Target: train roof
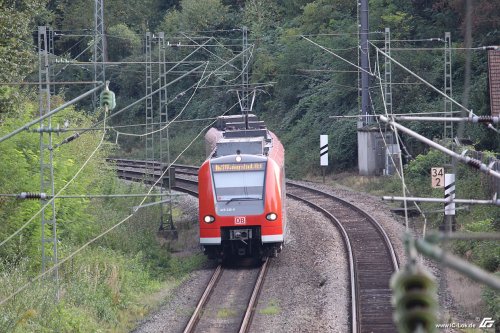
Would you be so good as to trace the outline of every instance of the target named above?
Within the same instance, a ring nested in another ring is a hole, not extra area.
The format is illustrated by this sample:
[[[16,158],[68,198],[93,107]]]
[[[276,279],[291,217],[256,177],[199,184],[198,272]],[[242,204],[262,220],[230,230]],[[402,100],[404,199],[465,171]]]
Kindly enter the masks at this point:
[[[205,137],[207,144],[207,154],[210,150],[210,158],[236,154],[246,154],[267,156],[271,153],[276,142],[282,147],[277,138],[268,131],[264,122],[258,120],[257,116],[249,113],[248,118],[248,128],[247,128],[244,115],[219,116],[214,127],[209,130]]]

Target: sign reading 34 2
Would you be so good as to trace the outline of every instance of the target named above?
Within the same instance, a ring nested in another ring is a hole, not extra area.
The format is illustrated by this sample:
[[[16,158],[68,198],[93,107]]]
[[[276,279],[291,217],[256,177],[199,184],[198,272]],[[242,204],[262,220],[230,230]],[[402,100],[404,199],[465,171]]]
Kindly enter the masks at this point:
[[[431,186],[434,188],[444,188],[444,168],[442,167],[434,167],[432,168],[431,169]]]

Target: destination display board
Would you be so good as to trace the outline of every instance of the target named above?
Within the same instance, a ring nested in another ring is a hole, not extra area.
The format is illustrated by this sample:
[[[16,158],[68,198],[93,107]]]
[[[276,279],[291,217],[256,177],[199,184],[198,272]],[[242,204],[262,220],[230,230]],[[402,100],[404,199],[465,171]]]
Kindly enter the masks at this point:
[[[212,171],[215,172],[231,172],[254,171],[264,171],[266,163],[264,162],[250,162],[246,163],[230,163],[212,164]]]

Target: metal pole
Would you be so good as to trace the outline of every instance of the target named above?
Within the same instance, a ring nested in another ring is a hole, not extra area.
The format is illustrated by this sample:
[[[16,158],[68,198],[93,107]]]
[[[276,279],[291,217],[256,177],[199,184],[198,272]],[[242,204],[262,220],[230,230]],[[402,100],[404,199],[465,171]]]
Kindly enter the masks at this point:
[[[145,36],[145,59],[146,63],[145,80],[146,106],[145,111],[146,133],[152,133],[146,135],[145,142],[145,160],[150,161],[154,161],[154,140],[152,132],[154,131],[153,123],[154,123],[153,115],[153,111],[152,76],[152,63],[151,65],[152,58],[151,49],[152,37],[152,33],[148,31]],[[154,173],[152,171],[147,173],[152,175]]]
[[[368,44],[369,22],[369,9],[368,0],[360,0],[360,39],[361,43],[360,48],[361,56],[360,54],[362,71],[361,76],[361,92],[362,120],[362,126],[370,125],[372,121],[370,116],[371,112],[370,110],[369,91],[369,77],[368,73],[369,71]]]
[[[242,109],[245,119],[245,128],[249,130],[248,117],[249,110],[248,93],[248,66],[249,68],[248,59],[249,59],[248,54],[246,51],[248,46],[247,31],[247,27],[243,25],[242,30],[242,86],[242,90],[241,105]]]
[[[169,122],[167,102],[168,98],[168,93],[166,85],[167,81],[166,53],[166,49],[164,32],[158,32],[159,58],[159,74],[160,86],[161,88],[159,94],[160,95],[159,102],[160,128],[164,128]],[[169,128],[167,127],[166,129],[159,132],[160,142],[159,152],[160,154],[160,162],[170,166]],[[172,216],[172,181],[170,173],[168,179],[167,189],[169,197],[168,204],[167,219],[171,230],[175,229]],[[163,205],[160,210],[160,230],[164,230],[164,216]],[[161,194],[164,194],[164,185],[162,180],[162,185],[160,190]],[[164,200],[162,196],[160,200]]]
[[[444,93],[452,99],[452,78],[451,55],[451,36],[450,32],[446,32],[444,42],[445,42],[444,59]],[[445,119],[444,126],[443,139],[447,139],[451,141],[453,138],[453,123]],[[453,105],[449,98],[444,98],[444,106],[445,118],[451,117],[453,113],[452,109]]]
[[[390,201],[413,201],[418,202],[441,203],[449,203],[452,201],[450,197],[444,198],[434,198],[412,197],[390,196],[383,196],[381,200]],[[500,206],[500,199],[485,200],[467,199],[455,199],[454,197],[453,201],[454,203],[473,204],[491,204]]]
[[[94,41],[93,63],[94,71],[94,82],[100,82],[98,81],[106,82],[105,75],[105,69],[104,64],[106,60],[104,25],[104,0],[94,0],[94,19],[95,23],[94,38],[93,43]],[[94,110],[97,109],[98,103],[98,96],[94,92],[93,96],[93,100]]]
[[[55,203],[53,200],[45,207],[47,200],[41,198],[41,204],[43,208],[41,212],[41,243],[42,265],[42,273],[45,273],[49,264],[54,267],[53,274],[56,291],[56,300],[59,300],[59,284],[57,246],[57,232]],[[49,52],[48,51],[49,45],[54,44],[47,39],[54,35],[49,33],[51,28],[44,26],[38,26],[39,73],[39,99],[40,127],[51,127],[51,119],[49,110],[51,106],[51,85]],[[53,196],[55,192],[52,141],[52,132],[47,133],[40,132],[40,192]],[[51,252],[46,253],[46,244],[50,244]]]
[[[484,173],[500,179],[500,172],[496,171],[484,164],[480,161],[469,157],[460,155],[445,147],[444,147],[433,141],[428,139],[421,135],[391,120],[384,116],[380,116],[380,120],[389,124],[393,126],[430,146],[443,152],[448,155],[453,157],[462,162],[470,166],[475,168]]]
[[[84,98],[90,95],[104,86],[104,83],[98,86],[77,97],[70,101],[65,103],[53,110],[40,116],[39,118],[28,123],[1,138],[0,137],[0,142],[10,138],[22,131],[28,129],[35,124],[40,123],[45,119],[50,117],[56,113],[75,103]],[[44,86],[41,81],[39,86]]]
[[[445,122],[443,121],[452,122],[460,122],[481,123],[492,123],[496,124],[500,123],[500,117],[496,116],[481,116],[459,117],[435,117],[405,116],[395,116],[394,118],[395,120],[412,121],[426,121]]]
[[[392,66],[391,61],[388,57],[384,57],[384,91],[386,108],[388,114],[392,114],[393,109],[392,108]],[[389,56],[391,53],[391,46],[390,48],[391,43],[390,28],[385,28],[385,51]],[[390,143],[393,144],[393,142]]]
[[[500,290],[500,279],[494,275],[487,272],[451,254],[444,251],[438,247],[431,244],[421,239],[417,239],[415,242],[415,246],[418,251],[426,256],[438,261],[451,268],[465,275],[478,282],[485,284],[493,289]]]

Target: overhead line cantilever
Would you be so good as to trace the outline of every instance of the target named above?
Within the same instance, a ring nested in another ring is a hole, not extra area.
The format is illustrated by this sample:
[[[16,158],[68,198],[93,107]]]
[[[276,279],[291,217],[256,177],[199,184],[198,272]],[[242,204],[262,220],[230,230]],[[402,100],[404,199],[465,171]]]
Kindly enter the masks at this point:
[[[24,125],[10,133],[1,138],[0,139],[0,143],[8,139],[22,131],[28,129],[32,126],[53,115],[69,106],[90,95],[96,91],[104,86],[104,83],[94,88],[81,95],[49,112],[42,116]]]
[[[379,116],[380,120],[389,124],[397,128],[403,132],[410,135],[418,140],[423,142],[432,147],[437,149],[446,154],[455,158],[460,161],[473,167],[484,173],[495,177],[500,179],[500,173],[494,170],[480,161],[469,157],[460,155],[449,149],[407,128],[384,116]]]

